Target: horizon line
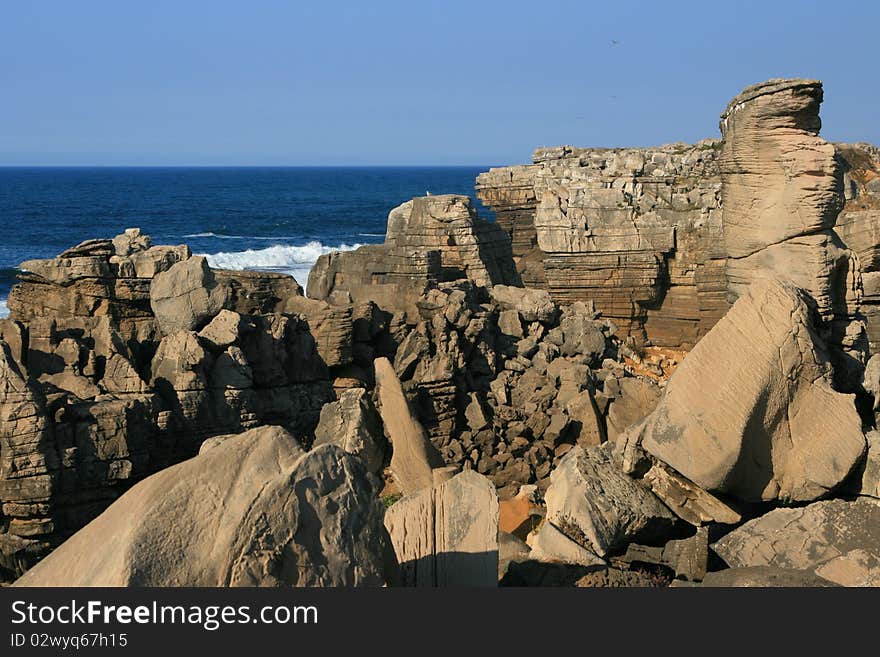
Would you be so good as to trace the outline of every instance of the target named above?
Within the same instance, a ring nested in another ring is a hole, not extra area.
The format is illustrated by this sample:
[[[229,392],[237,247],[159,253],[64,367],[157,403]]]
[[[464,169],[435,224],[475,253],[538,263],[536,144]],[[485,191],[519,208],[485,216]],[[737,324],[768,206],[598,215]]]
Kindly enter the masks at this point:
[[[0,169],[73,169],[96,168],[141,168],[145,169],[154,168],[202,168],[206,169],[243,168],[344,168],[471,168],[501,166],[512,166],[503,164],[488,164],[484,163],[474,164],[464,163],[466,164],[0,164]]]

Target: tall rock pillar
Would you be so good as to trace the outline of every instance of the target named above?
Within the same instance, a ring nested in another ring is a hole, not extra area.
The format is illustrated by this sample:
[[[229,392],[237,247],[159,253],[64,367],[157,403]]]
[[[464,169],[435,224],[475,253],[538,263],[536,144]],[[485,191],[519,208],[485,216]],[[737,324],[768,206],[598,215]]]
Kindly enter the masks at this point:
[[[857,259],[833,230],[844,201],[842,170],[834,146],[820,137],[819,107],[823,96],[822,83],[816,80],[776,79],[748,87],[731,101],[721,117],[720,127],[724,138],[719,162],[722,182],[722,233],[727,260],[728,300],[732,303],[758,278],[780,278],[808,291],[816,302],[817,310],[825,325],[841,379],[854,379],[860,367],[866,342],[863,324],[859,320],[861,284]]]

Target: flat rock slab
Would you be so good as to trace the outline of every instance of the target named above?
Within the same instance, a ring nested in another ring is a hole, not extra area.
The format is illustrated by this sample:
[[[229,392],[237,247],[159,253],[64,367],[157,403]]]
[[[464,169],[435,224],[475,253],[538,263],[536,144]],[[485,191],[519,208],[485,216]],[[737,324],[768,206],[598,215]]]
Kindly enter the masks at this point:
[[[404,498],[392,505],[386,512],[385,523],[400,565],[400,583],[405,586],[428,587],[453,587],[496,586],[498,579],[498,500],[494,485],[486,478],[471,470],[467,470],[438,486]]]
[[[794,588],[815,587],[833,587],[837,585],[807,570],[788,569],[771,566],[752,566],[750,567],[733,568],[707,574],[700,586],[707,587],[755,587],[759,588],[778,587]]]
[[[644,476],[643,481],[677,516],[696,526],[711,522],[726,524],[738,524],[741,519],[740,514],[722,501],[697,486],[661,462],[656,461]]]
[[[730,567],[765,566],[810,571],[842,585],[851,586],[880,582],[880,501],[869,498],[860,498],[853,501],[840,499],[821,501],[799,508],[777,509],[746,523],[712,545],[713,549]]]

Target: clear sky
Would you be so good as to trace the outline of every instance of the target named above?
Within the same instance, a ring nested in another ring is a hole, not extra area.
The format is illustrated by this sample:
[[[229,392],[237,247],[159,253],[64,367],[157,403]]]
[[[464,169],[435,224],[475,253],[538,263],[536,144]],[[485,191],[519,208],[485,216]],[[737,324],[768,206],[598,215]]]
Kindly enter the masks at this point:
[[[583,146],[648,145],[718,136],[717,118],[729,99],[745,86],[772,77],[814,77],[824,80],[823,135],[830,140],[880,142],[880,1],[628,1],[334,0],[3,0],[0,16],[0,165],[227,165],[508,164],[528,161],[535,146],[567,143]]]

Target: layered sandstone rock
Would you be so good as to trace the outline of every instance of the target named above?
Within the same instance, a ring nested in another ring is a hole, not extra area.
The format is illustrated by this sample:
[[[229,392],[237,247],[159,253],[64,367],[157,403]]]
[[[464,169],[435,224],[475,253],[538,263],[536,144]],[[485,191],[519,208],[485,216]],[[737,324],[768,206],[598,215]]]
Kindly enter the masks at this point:
[[[818,136],[820,127],[819,106],[823,97],[822,84],[815,80],[772,80],[747,88],[731,101],[721,118],[723,144],[720,161],[722,185],[724,247],[727,258],[728,297],[732,301],[741,296],[752,282],[763,278],[780,278],[809,292],[828,326],[842,384],[853,388],[868,345],[859,313],[862,293],[861,266],[854,252],[848,248],[834,228],[844,201],[842,162],[834,146]]]
[[[433,469],[441,466],[440,458],[421,426],[411,413],[399,381],[389,361],[383,357],[375,361],[376,386],[380,412],[388,439],[392,446],[391,469],[400,488],[405,493],[415,493],[432,486],[434,481]]]
[[[382,423],[367,391],[361,387],[343,392],[337,401],[325,404],[321,411],[320,421],[315,430],[315,447],[324,444],[335,444],[347,452],[357,455],[362,459],[370,472],[379,474],[384,464],[388,446],[382,432]]]
[[[880,551],[877,546],[880,535],[880,500],[862,498],[855,501],[831,500],[816,502],[805,507],[790,509],[777,509],[747,523],[724,537],[713,545],[713,550],[733,568],[774,567],[809,571],[822,578],[844,586],[880,586]]]
[[[567,146],[537,149],[531,165],[492,169],[476,178],[477,195],[497,213],[498,223],[512,236],[515,256],[525,284],[548,289],[557,301],[590,300],[624,332],[666,346],[692,347],[720,318],[728,306],[757,277],[783,275],[812,294],[827,325],[841,384],[853,389],[867,345],[860,323],[863,314],[872,345],[880,342],[880,286],[875,235],[880,233],[880,150],[867,144],[831,145],[818,137],[822,84],[809,80],[774,80],[747,88],[728,105],[721,122],[723,140],[648,149],[586,149]]]
[[[188,247],[152,246],[148,237],[134,228],[111,240],[89,240],[52,259],[25,263],[22,279],[10,295],[10,319],[0,321],[0,343],[5,364],[0,375],[5,392],[0,395],[0,456],[0,500],[3,512],[0,547],[8,574],[16,575],[99,513],[129,486],[146,476],[195,454],[206,437],[276,422],[305,437],[316,427],[322,405],[333,398],[333,369],[354,363],[352,309],[301,308],[285,313],[273,312],[302,291],[291,277],[251,272],[214,273],[201,258],[191,257]],[[370,342],[376,335],[368,318],[358,339]]]
[[[430,290],[415,302],[421,316],[415,324],[406,324],[392,364],[415,416],[448,464],[474,469],[494,480],[503,498],[515,494],[521,484],[537,484],[546,490],[553,463],[576,444],[595,445],[605,441],[607,402],[600,409],[599,396],[617,397],[621,379],[633,379],[619,362],[616,373],[599,369],[604,356],[618,357],[618,342],[611,337],[612,325],[583,303],[560,310],[544,291],[495,285],[488,294],[471,284],[449,283]]]
[[[647,489],[624,473],[611,457],[607,446],[586,449],[575,447],[559,463],[551,475],[551,484],[546,494],[548,523],[582,548],[604,558],[611,552],[623,549],[632,541],[657,541],[668,536],[675,521],[673,514]]]
[[[867,144],[835,144],[843,171],[843,184],[845,204],[835,224],[834,231],[857,256],[863,285],[861,311],[865,319],[871,353],[877,353],[880,348],[880,148]]]
[[[731,494],[745,500],[811,501],[837,488],[864,456],[866,445],[853,395],[837,393],[831,386],[831,368],[827,349],[817,330],[818,320],[806,294],[790,285],[767,279],[751,287],[676,369],[656,410],[638,427],[630,430],[630,437],[653,455],[706,490]]]
[[[16,582],[16,586],[379,586],[395,578],[396,567],[382,522],[384,510],[377,496],[376,483],[360,460],[329,444],[306,454],[293,436],[277,427],[266,427],[216,441],[197,457],[164,470],[137,484],[104,512]]]
[[[438,486],[404,498],[389,508],[385,515],[385,521],[400,567],[400,583],[405,586],[432,587],[493,587],[497,585],[498,573],[498,532],[499,513],[497,493],[490,480],[472,471],[465,471]]]
[[[310,296],[340,304],[373,300],[380,308],[393,312],[399,310],[414,311],[413,304],[418,296],[435,282],[466,279],[480,286],[518,283],[519,279],[513,264],[508,236],[495,224],[479,219],[468,197],[456,195],[416,197],[389,212],[387,233],[384,244],[366,246],[350,252],[328,254],[321,257],[310,273],[308,289]]]
[[[720,181],[717,160],[720,142],[708,140],[694,146],[678,144],[652,149],[588,149],[568,147],[538,149],[533,156],[534,165],[494,169],[477,177],[477,195],[495,210],[500,225],[513,235],[514,253],[519,259],[524,283],[548,289],[557,301],[593,300],[604,315],[614,320],[622,330],[642,334],[644,329],[657,344],[691,346],[725,311],[722,253],[715,248],[720,231]]]

